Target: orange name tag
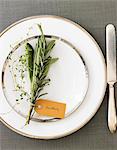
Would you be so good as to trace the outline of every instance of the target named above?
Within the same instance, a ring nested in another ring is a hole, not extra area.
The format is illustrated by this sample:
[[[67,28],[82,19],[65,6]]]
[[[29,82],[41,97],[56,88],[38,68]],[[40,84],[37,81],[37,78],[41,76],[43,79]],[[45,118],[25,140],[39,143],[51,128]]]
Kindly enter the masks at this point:
[[[41,115],[49,116],[59,118],[64,118],[65,114],[66,106],[66,104],[58,102],[56,102],[48,100],[42,99],[40,99],[36,101],[35,106],[35,111]]]

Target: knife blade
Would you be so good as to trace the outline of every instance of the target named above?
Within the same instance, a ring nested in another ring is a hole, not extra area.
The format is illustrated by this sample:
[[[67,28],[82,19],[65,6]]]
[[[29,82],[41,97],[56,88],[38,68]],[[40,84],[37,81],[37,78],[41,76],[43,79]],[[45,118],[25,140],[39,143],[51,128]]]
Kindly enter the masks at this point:
[[[115,83],[117,81],[116,72],[116,37],[115,28],[112,24],[108,24],[110,25],[107,25],[106,30],[106,40],[107,48],[106,46],[107,50],[107,82],[110,83]]]
[[[115,84],[117,80],[116,73],[116,34],[114,25],[110,24],[106,26],[106,46],[107,54],[106,52],[107,64],[107,82],[109,85],[109,92],[108,109],[108,126],[111,133],[114,133],[116,130],[117,123],[116,110],[115,100],[114,93],[114,84]]]

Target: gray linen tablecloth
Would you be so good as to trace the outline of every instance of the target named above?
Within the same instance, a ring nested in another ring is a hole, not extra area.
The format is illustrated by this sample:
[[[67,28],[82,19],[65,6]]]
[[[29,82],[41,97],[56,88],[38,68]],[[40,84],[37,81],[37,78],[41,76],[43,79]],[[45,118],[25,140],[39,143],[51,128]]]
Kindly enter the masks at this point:
[[[28,16],[45,14],[62,16],[70,19],[78,23],[88,30],[92,34],[99,44],[102,50],[105,57],[105,26],[109,23],[114,23],[117,27],[117,16],[116,18],[117,13],[116,9],[117,5],[117,0],[0,0],[0,32],[4,29],[9,25],[14,22],[18,20]],[[0,122],[0,150],[117,150],[117,133],[112,135],[109,131],[107,127],[107,94],[106,94],[103,102],[99,110],[92,120],[79,131],[67,137],[61,139],[45,141],[41,140],[37,140],[26,138],[22,136],[15,133],[6,127]],[[0,54],[2,55],[2,50],[0,50]],[[117,98],[117,93],[116,96]]]

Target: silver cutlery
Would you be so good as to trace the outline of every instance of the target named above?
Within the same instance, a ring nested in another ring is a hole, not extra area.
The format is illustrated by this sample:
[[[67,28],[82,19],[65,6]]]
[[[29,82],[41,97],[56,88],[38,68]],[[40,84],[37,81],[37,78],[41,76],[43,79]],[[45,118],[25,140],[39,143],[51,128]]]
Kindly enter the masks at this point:
[[[115,29],[114,25],[110,24],[109,23],[106,27],[106,47],[107,53],[106,51],[107,57],[106,55],[107,61],[107,82],[109,85],[109,92],[108,109],[108,126],[111,133],[114,133],[116,130],[117,123],[116,110],[115,102],[114,89],[114,85],[117,81],[116,70],[116,36]]]

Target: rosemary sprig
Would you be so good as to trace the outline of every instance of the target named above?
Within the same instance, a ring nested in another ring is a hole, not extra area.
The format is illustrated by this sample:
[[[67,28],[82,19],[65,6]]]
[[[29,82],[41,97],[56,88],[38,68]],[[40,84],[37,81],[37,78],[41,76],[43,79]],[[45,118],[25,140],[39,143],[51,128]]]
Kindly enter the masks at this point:
[[[34,51],[32,47],[28,42],[26,45],[26,57],[28,66],[28,70],[31,83],[31,102],[30,109],[28,113],[27,119],[26,120],[26,124],[29,124],[32,114],[35,102],[37,98],[39,98],[44,95],[49,93],[42,93],[41,95],[41,91],[45,88],[44,87],[49,84],[50,80],[50,79],[47,78],[48,73],[51,65],[57,61],[59,59],[57,58],[52,58],[50,55],[50,54],[52,50],[55,45],[55,40],[50,41],[47,45],[47,43],[44,35],[43,32],[41,25],[38,25],[39,28],[41,32],[41,36],[38,38],[38,42],[37,42],[35,50]]]

